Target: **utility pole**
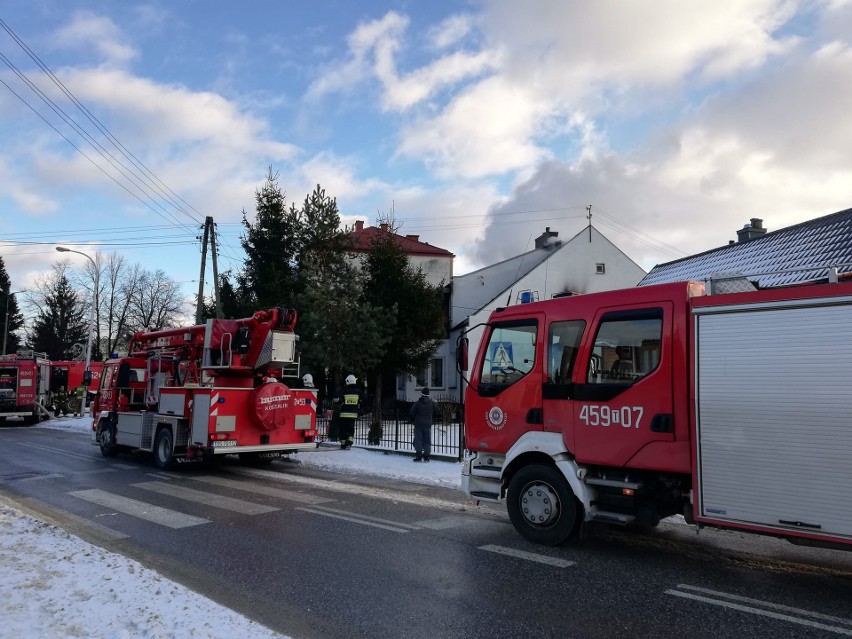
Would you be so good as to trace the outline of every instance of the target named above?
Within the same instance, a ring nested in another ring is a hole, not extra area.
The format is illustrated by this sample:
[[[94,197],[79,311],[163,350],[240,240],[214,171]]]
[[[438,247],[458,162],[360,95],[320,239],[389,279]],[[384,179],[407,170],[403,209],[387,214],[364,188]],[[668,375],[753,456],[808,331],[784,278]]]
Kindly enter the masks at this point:
[[[199,283],[196,314],[196,326],[202,323],[203,296],[204,288],[207,249],[210,226],[209,222],[213,219],[208,216],[205,220],[202,244]]]
[[[212,262],[214,282],[214,290],[216,313],[217,318],[222,318],[220,299],[217,260],[217,253],[215,237],[215,225],[212,217],[208,215],[205,219],[202,243],[200,272],[196,316],[196,324],[202,323],[203,298],[206,262],[208,242],[210,243],[212,252]]]

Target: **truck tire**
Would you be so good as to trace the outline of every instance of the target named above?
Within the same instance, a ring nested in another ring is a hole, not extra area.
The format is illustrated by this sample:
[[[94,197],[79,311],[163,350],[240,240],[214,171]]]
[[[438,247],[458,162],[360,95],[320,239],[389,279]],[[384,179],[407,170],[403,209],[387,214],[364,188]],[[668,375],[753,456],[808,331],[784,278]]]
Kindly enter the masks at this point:
[[[155,438],[153,451],[155,464],[160,468],[164,470],[170,469],[174,462],[174,442],[172,433],[170,428],[161,428],[157,433]]]
[[[521,535],[533,542],[546,545],[558,545],[576,533],[579,527],[578,504],[573,492],[565,479],[557,469],[552,466],[533,464],[519,470],[509,483],[507,498],[507,509],[511,522]]]
[[[113,457],[117,455],[119,447],[116,442],[116,427],[114,423],[107,420],[100,421],[97,438],[100,450],[103,457]]]

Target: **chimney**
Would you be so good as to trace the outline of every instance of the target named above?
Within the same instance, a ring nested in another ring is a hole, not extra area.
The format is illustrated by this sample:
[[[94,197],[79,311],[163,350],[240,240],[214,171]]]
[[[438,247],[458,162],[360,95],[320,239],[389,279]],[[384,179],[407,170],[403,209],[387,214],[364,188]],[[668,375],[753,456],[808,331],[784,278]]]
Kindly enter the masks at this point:
[[[406,237],[408,239],[416,242],[419,241],[419,234],[407,234]]]
[[[767,231],[763,226],[763,220],[759,218],[750,218],[750,224],[745,225],[741,230],[737,230],[738,242],[744,242],[758,237],[764,235]]]
[[[363,231],[364,226],[364,222],[361,220],[357,220],[355,223],[355,232],[359,232]]]
[[[554,238],[558,237],[558,232],[554,232],[550,231],[550,227],[546,227],[545,232],[541,235],[535,240],[535,249],[543,248],[547,247],[551,245],[550,238]]]
[[[386,232],[387,232],[388,228],[388,224],[386,223],[381,223],[380,226],[381,231]]]

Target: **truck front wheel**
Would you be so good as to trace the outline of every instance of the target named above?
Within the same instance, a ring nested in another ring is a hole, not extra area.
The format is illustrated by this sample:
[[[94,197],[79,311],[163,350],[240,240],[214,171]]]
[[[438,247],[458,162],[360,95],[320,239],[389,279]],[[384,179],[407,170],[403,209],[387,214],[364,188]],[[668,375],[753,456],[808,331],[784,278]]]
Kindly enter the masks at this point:
[[[154,443],[154,454],[155,464],[160,468],[166,470],[170,469],[174,461],[174,448],[172,431],[168,428],[161,428],[156,435]]]
[[[533,464],[520,469],[510,481],[507,496],[507,509],[511,521],[520,534],[532,542],[548,545],[557,545],[572,536],[578,528],[578,505],[573,492],[565,479],[557,469],[547,465]]]
[[[105,457],[112,457],[118,454],[118,446],[116,442],[116,431],[115,424],[109,421],[101,421],[98,433],[98,442],[101,453]]]

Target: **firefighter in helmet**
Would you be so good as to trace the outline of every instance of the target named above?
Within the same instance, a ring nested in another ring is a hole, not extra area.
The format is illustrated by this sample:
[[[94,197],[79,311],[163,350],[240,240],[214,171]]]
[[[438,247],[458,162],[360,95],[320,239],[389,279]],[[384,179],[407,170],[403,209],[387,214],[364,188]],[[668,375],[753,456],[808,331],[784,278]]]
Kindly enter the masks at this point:
[[[357,381],[356,377],[350,373],[345,380],[345,386],[336,393],[334,400],[339,409],[340,437],[341,449],[350,449],[354,441],[354,433],[356,420],[360,413],[363,396],[361,389],[356,385]]]
[[[306,373],[302,378],[304,388],[308,388],[310,389],[315,388],[312,376],[310,373]]]

